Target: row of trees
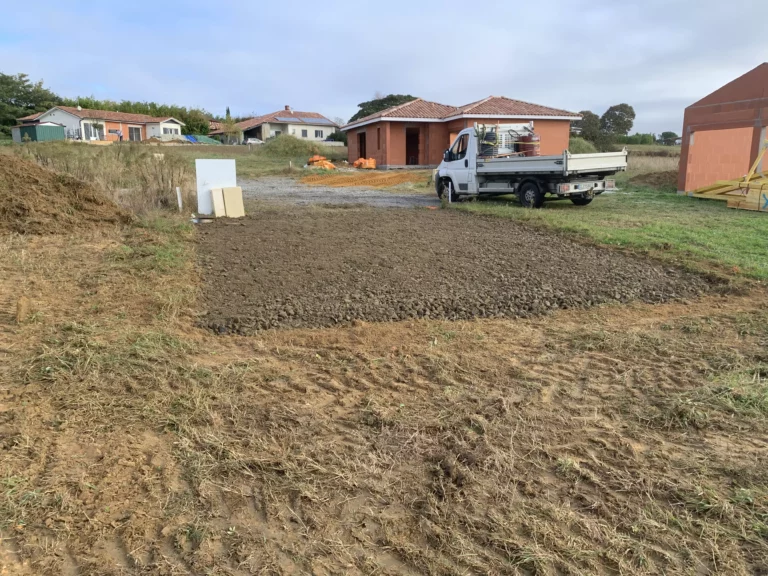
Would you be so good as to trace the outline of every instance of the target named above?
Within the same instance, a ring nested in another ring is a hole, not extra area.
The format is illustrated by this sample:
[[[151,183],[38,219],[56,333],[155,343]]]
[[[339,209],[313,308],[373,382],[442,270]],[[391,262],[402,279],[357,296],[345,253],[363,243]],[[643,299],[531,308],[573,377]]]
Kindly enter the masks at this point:
[[[634,108],[630,104],[623,103],[612,106],[601,116],[587,110],[579,112],[583,119],[572,124],[581,137],[591,142],[600,150],[608,150],[617,144],[642,144],[649,145],[657,143],[672,145],[679,138],[675,132],[663,132],[659,137],[651,133],[644,134],[638,133],[630,136],[629,133],[633,127],[636,116]]]
[[[205,110],[180,106],[159,104],[154,102],[142,102],[101,100],[91,97],[65,98],[56,94],[44,86],[42,81],[32,82],[26,74],[11,75],[0,73],[0,137],[9,137],[11,127],[17,124],[17,119],[35,113],[43,112],[55,106],[80,106],[87,109],[96,109],[120,112],[143,114],[160,117],[171,116],[185,123],[183,130],[184,134],[207,134],[209,130],[209,122],[210,114]]]

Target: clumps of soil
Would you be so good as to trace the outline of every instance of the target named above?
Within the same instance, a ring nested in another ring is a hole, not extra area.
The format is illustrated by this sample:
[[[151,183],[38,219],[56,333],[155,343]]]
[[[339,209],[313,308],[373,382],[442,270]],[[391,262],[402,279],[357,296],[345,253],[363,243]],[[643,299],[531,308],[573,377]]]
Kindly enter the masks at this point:
[[[630,184],[647,186],[655,188],[677,188],[678,171],[670,170],[672,171],[655,172],[645,173],[634,176],[629,179]]]
[[[112,224],[124,224],[132,221],[132,215],[118,206],[103,193],[88,183],[68,175],[56,173],[40,166],[33,161],[12,155],[4,155],[0,163],[0,230],[25,234],[54,234]]]
[[[487,218],[449,210],[360,209],[338,210],[262,211],[242,220],[220,220],[199,227],[204,313],[200,324],[218,333],[249,334],[259,330],[280,327],[326,327],[355,320],[390,321],[418,318],[457,320],[484,317],[529,317],[560,309],[581,308],[603,303],[639,300],[652,303],[695,297],[709,287],[702,278],[680,270],[604,248],[578,244],[559,235],[500,218]]]

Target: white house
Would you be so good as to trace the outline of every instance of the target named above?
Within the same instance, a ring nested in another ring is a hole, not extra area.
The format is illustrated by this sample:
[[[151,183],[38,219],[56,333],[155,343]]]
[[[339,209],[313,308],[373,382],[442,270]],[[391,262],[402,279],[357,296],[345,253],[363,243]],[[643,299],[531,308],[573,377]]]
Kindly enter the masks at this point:
[[[243,133],[243,138],[257,138],[263,141],[271,137],[282,135],[290,135],[300,139],[319,141],[325,140],[337,129],[338,125],[317,112],[303,112],[293,111],[289,106],[285,106],[284,110],[250,119],[236,124],[237,128]],[[225,134],[223,129],[211,131],[210,135],[221,135]]]

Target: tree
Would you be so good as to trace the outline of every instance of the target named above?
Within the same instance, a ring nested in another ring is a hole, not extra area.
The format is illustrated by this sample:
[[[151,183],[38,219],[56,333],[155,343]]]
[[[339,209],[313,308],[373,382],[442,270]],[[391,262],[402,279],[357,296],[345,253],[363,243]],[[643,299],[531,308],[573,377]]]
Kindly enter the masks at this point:
[[[221,130],[223,133],[226,143],[231,144],[240,142],[242,138],[242,131],[237,125],[231,117],[222,121]]]
[[[668,145],[673,145],[679,137],[675,132],[667,131],[662,132],[660,139],[663,144]]]
[[[376,98],[372,100],[358,104],[360,110],[350,118],[350,123],[366,116],[377,113],[390,107],[406,103],[416,99],[416,97],[409,95],[401,95],[391,94],[384,97]]]
[[[597,115],[590,111],[582,111],[580,113],[582,119],[573,123],[574,127],[581,128],[581,137],[589,141],[594,143],[597,141],[600,128],[600,120]]]
[[[230,109],[228,105],[226,108],[225,117],[226,121],[227,120],[231,119]]]
[[[0,134],[9,136],[11,127],[18,124],[18,119],[31,114],[45,111],[59,103],[60,98],[51,91],[44,87],[42,80],[35,83],[30,81],[28,75],[24,74],[8,75],[0,73]]]
[[[617,136],[621,135],[626,136],[632,128],[636,115],[633,107],[625,103],[612,106],[603,114],[600,120],[600,130],[605,133]]]

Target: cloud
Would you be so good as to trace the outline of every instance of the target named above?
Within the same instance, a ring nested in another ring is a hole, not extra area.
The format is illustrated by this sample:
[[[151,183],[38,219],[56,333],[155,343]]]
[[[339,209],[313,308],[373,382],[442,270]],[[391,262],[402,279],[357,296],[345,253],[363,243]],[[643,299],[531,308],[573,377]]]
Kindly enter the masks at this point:
[[[589,1],[489,2],[474,4],[452,0],[391,1],[377,8],[351,1],[258,3],[232,0],[218,3],[198,1],[108,3],[91,0],[70,3],[64,10],[59,3],[46,0],[6,8],[0,27],[0,60],[6,73],[26,72],[65,96],[88,95],[112,99],[148,100],[202,107],[220,115],[228,105],[235,115],[270,112],[285,106],[347,118],[376,93],[407,93],[450,104],[464,104],[494,93],[576,111],[586,109],[601,113],[612,104],[628,102],[637,109],[637,131],[680,130],[684,107],[759,64],[768,52],[768,36],[747,23],[768,21],[768,4],[745,0],[667,0]]]

